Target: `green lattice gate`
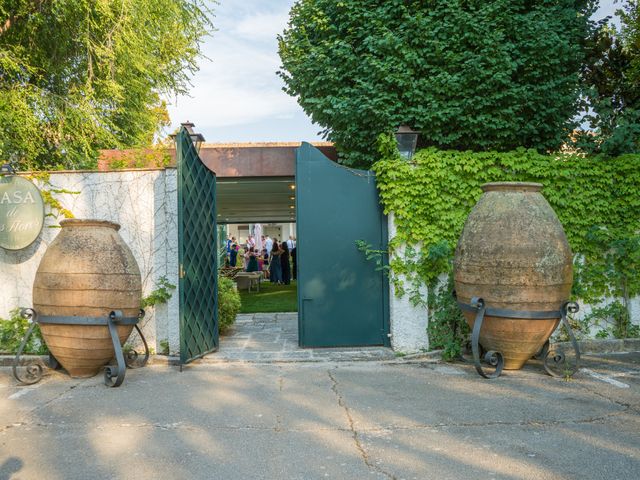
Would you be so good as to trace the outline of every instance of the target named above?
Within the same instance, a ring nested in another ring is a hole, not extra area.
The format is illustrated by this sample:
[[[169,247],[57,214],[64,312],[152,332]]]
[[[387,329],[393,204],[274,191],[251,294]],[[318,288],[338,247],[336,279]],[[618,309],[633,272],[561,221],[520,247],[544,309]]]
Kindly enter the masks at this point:
[[[178,171],[178,222],[180,279],[179,284],[180,306],[180,359],[182,365],[217,349],[218,345],[217,272],[216,178],[215,174],[202,163],[186,129],[182,127],[176,138],[176,148]]]

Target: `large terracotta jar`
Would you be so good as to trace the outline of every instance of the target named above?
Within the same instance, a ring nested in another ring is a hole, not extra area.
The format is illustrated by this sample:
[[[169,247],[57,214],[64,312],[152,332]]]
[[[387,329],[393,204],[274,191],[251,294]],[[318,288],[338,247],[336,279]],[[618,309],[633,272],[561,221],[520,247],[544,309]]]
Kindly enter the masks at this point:
[[[68,219],[61,222],[61,231],[48,248],[38,268],[34,282],[33,295],[34,308],[39,316],[107,317],[112,310],[121,310],[124,317],[135,317],[139,314],[141,294],[141,277],[139,268],[130,250],[118,233],[120,226],[115,223],[97,220]],[[114,349],[107,325],[44,324],[39,325],[49,350],[72,377],[88,377],[96,374],[114,357]],[[117,329],[121,344],[125,343],[134,325],[118,325]]]
[[[487,308],[504,309],[519,311],[557,312],[569,298],[572,284],[572,254],[563,229],[554,211],[540,192],[542,185],[534,183],[502,182],[484,184],[482,188],[484,193],[468,217],[455,252],[454,269],[455,287],[459,303],[469,304],[473,297],[482,297]],[[558,325],[559,315],[550,315],[550,318],[532,320],[486,316],[482,325],[479,343],[487,350],[499,351],[504,355],[505,369],[519,369],[529,359],[539,351]],[[464,311],[466,320],[472,329],[476,313]]]

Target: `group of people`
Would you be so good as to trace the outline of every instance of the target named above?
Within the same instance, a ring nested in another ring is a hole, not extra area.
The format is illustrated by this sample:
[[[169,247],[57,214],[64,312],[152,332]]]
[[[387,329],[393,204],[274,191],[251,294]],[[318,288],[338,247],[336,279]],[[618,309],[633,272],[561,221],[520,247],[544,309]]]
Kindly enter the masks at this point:
[[[230,267],[237,267],[240,258],[243,262],[243,270],[247,272],[261,271],[271,283],[289,285],[292,279],[296,279],[297,264],[296,245],[296,238],[290,235],[287,241],[279,242],[277,238],[272,240],[268,235],[262,235],[261,238],[263,247],[261,251],[256,247],[255,239],[250,235],[244,244],[239,244],[232,235],[227,240],[227,259]]]

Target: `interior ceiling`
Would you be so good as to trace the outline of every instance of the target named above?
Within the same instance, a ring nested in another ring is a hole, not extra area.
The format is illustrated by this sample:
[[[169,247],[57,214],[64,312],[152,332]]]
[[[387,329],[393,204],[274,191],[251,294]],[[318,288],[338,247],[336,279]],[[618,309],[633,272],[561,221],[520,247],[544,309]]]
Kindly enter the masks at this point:
[[[295,222],[295,188],[295,177],[249,178],[245,177],[229,179],[219,178],[217,182],[217,199],[216,206],[218,223],[284,223]]]

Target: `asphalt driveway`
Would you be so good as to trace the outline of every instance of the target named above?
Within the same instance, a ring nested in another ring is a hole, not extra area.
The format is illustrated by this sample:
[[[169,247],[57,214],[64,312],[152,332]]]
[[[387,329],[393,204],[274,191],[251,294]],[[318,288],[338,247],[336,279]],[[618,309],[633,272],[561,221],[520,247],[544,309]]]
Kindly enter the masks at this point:
[[[584,369],[571,382],[548,377],[535,361],[518,372],[508,372],[495,381],[483,380],[470,365],[395,361],[277,363],[205,362],[186,368],[182,373],[172,366],[152,366],[128,372],[123,387],[112,389],[105,387],[100,376],[78,381],[51,371],[39,385],[18,387],[7,368],[0,369],[0,479],[176,478],[203,479],[537,479],[640,479],[640,354],[619,354],[585,358]]]

